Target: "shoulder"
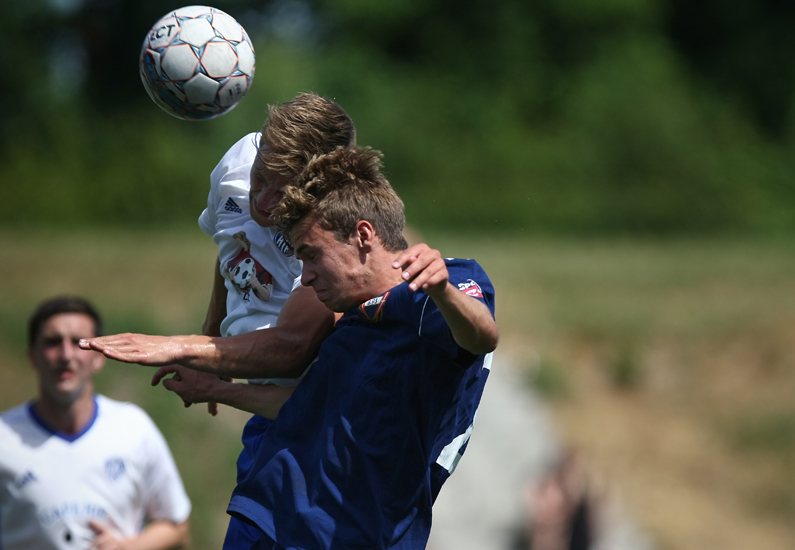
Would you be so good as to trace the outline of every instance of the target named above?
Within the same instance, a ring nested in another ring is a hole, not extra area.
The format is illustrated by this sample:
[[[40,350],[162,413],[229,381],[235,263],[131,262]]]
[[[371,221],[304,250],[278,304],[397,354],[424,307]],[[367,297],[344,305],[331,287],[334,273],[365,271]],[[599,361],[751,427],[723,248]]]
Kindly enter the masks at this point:
[[[211,175],[212,182],[216,182],[224,178],[224,176],[230,173],[237,173],[242,169],[246,176],[251,165],[256,157],[260,136],[260,132],[255,132],[246,135],[228,149],[214,169]]]
[[[28,412],[29,403],[24,403],[5,411],[0,412],[0,433],[13,429],[13,427],[24,425],[30,423],[30,416]]]
[[[485,271],[475,260],[469,259],[464,259],[446,258],[445,262],[447,266],[449,275],[449,281],[462,292],[470,296],[484,300],[487,302],[493,302],[494,294],[494,288],[492,283]]]
[[[458,276],[462,276],[469,274],[488,279],[485,271],[475,259],[445,258],[445,263],[450,273],[454,273]]]
[[[253,161],[257,151],[260,138],[260,132],[253,132],[243,137],[230,147],[224,155],[218,165],[223,164],[233,166],[249,163]]]
[[[144,410],[134,403],[118,401],[97,393],[96,398],[98,411],[97,414],[97,419],[105,423],[123,424],[126,429],[138,428],[147,429],[154,427],[154,423],[150,417]]]

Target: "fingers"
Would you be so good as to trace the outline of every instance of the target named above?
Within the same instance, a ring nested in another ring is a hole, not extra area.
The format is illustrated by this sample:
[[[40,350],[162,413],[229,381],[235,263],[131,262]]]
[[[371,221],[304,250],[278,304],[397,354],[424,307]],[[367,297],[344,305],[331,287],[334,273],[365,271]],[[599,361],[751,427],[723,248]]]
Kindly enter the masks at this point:
[[[177,373],[177,365],[165,365],[167,366],[160,367],[154,374],[151,381],[151,386],[156,386],[163,378],[169,374],[173,373]]]
[[[151,366],[160,366],[175,362],[175,346],[173,337],[168,337],[127,333],[81,340],[78,345],[83,349],[89,349],[103,353],[108,358],[127,363],[136,363]]]
[[[179,394],[179,390],[181,389],[182,385],[182,381],[173,377],[171,378],[165,378],[162,382],[163,387],[169,391],[175,392]]]
[[[79,347],[84,350],[88,350],[101,351],[100,345],[96,340],[92,339],[80,339],[78,343]]]
[[[88,520],[88,525],[91,530],[96,534],[100,534],[106,530],[106,526],[105,525],[92,520]]]
[[[177,394],[181,399],[185,408],[189,407],[194,403],[182,395],[182,393],[185,389],[184,384],[176,373],[175,376],[171,378],[166,378],[162,384],[164,388]]]
[[[449,275],[445,263],[438,250],[430,249],[426,244],[418,244],[401,253],[392,264],[395,269],[403,269],[402,278],[409,283],[409,287],[413,292],[421,288],[426,291],[432,291],[441,285],[446,285]]]
[[[207,407],[208,413],[212,415],[212,416],[216,416],[218,414],[219,410],[218,403],[211,401],[207,403]]]
[[[132,333],[124,333],[122,334],[112,335],[110,336],[96,337],[88,339],[81,339],[78,344],[81,349],[100,351],[104,350],[107,345],[112,346],[127,343],[132,335]]]
[[[111,550],[120,548],[119,542],[112,534],[109,527],[104,524],[89,520],[87,525],[94,531],[95,535],[91,548],[95,550]]]
[[[393,263],[393,268],[400,269],[398,268],[404,267],[416,260],[423,253],[431,250],[425,243],[421,243],[408,248],[400,253]]]

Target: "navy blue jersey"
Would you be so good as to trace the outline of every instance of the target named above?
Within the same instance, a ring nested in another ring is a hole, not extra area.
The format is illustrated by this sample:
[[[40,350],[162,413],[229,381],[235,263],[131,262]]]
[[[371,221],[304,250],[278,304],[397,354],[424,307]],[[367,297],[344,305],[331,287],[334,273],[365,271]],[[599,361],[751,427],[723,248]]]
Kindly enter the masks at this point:
[[[254,524],[284,548],[424,548],[430,531],[432,501],[465,447],[488,372],[486,356],[475,356],[457,346],[446,323],[433,301],[423,292],[411,292],[406,282],[350,311],[339,320],[333,334],[322,344],[318,358],[262,439],[249,474],[235,490],[228,511]],[[446,260],[451,283],[467,294],[484,302],[494,314],[494,290],[483,269],[473,260]]]

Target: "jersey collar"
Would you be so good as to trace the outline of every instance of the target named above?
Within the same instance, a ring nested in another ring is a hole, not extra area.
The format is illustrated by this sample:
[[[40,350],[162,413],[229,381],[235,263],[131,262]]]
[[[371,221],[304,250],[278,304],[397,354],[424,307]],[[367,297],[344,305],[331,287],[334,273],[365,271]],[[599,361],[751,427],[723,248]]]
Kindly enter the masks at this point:
[[[92,398],[94,406],[93,413],[88,423],[80,430],[73,434],[68,434],[54,429],[50,426],[36,413],[33,401],[29,402],[27,408],[31,417],[36,424],[45,431],[55,436],[68,442],[74,442],[90,430],[97,418],[98,414],[98,404],[95,394]]]

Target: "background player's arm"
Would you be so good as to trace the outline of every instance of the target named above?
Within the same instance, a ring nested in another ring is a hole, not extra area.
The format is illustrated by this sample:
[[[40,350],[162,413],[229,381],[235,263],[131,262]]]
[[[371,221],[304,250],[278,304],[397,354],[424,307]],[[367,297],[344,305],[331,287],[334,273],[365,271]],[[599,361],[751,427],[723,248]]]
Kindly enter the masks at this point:
[[[394,269],[403,269],[403,279],[409,282],[410,288],[414,291],[421,289],[427,293],[437,306],[445,319],[457,344],[474,355],[478,355],[491,352],[496,348],[499,336],[497,325],[488,308],[481,302],[461,292],[449,282],[449,274],[445,263],[438,250],[432,249],[423,243],[410,247],[399,255],[393,264]]]
[[[94,349],[115,360],[152,366],[176,364],[207,373],[238,378],[298,378],[315,357],[322,341],[333,329],[335,317],[317,298],[313,290],[308,287],[300,287],[293,291],[285,303],[274,327],[231,337],[214,337],[193,335],[165,337],[136,334],[122,334],[81,341],[82,349]]]
[[[189,544],[189,532],[188,521],[177,524],[166,520],[157,520],[148,524],[138,536],[127,539],[116,539],[107,525],[89,520],[89,525],[96,535],[92,547],[98,550],[165,550],[183,548]]]

